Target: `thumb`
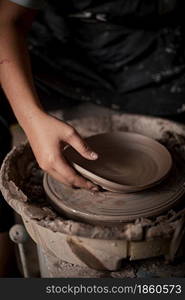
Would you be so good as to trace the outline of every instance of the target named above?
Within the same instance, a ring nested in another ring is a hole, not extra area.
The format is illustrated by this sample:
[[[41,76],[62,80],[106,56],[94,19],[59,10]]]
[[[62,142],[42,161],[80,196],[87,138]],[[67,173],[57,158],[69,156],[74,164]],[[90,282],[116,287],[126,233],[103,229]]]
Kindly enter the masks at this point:
[[[91,148],[81,137],[76,131],[75,134],[73,136],[72,135],[68,141],[69,144],[78,152],[85,158],[90,160],[94,160],[98,159],[98,154],[94,151]]]

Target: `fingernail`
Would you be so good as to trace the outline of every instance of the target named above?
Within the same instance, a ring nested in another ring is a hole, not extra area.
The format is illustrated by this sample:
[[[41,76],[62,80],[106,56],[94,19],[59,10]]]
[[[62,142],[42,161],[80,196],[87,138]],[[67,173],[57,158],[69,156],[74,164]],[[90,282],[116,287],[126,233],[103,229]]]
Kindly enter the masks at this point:
[[[93,187],[92,186],[91,191],[96,192],[100,191],[99,190],[99,188],[97,187]]]
[[[98,158],[98,154],[94,152],[90,152],[92,153],[90,154],[91,158],[95,160],[96,159]]]

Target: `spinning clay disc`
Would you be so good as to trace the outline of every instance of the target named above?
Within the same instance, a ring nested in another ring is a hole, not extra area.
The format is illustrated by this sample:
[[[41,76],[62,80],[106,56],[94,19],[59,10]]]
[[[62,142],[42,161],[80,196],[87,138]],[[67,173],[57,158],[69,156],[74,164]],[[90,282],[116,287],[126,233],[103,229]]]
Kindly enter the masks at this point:
[[[93,161],[85,159],[71,147],[67,147],[64,153],[68,161],[73,165],[75,169],[85,177],[107,190],[115,192],[134,192],[146,189],[158,183],[167,175],[171,168],[172,164],[171,155],[165,147],[153,139],[135,133],[121,132],[113,132],[109,133],[101,134],[89,137],[86,140],[91,148],[98,153],[99,157],[97,160]]]
[[[168,176],[159,184],[147,190],[134,193],[117,193],[105,191],[101,191],[93,193],[84,189],[76,189],[60,183],[46,173],[44,176],[44,188],[51,204],[58,212],[66,215],[71,218],[94,224],[107,224],[105,225],[118,224],[121,222],[129,222],[142,217],[156,216],[176,205],[185,193],[184,178],[184,168],[182,168],[182,161],[174,160],[173,166]]]

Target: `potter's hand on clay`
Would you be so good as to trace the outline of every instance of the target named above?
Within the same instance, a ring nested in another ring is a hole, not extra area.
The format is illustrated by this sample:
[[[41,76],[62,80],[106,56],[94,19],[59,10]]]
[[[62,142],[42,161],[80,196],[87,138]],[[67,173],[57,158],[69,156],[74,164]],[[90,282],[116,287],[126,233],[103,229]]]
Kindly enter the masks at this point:
[[[55,178],[63,183],[71,186],[80,187],[91,190],[98,190],[96,185],[77,174],[73,168],[68,164],[63,155],[63,151],[66,144],[70,145],[75,149],[85,158],[91,160],[96,160],[98,156],[95,152],[92,151],[86,143],[80,136],[73,127],[53,117],[43,113],[41,116],[34,118],[34,122],[27,128],[26,133],[38,163],[41,168]]]

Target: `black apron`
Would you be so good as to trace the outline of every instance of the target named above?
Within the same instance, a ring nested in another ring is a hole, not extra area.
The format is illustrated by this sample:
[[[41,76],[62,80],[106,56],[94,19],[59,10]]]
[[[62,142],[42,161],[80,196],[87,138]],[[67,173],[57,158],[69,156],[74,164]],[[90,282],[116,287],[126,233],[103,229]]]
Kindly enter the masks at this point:
[[[52,89],[52,93],[64,94],[71,98],[86,101],[90,101],[101,105],[105,105],[121,111],[158,115],[169,115],[181,113],[185,108],[185,63],[184,26],[183,21],[185,13],[185,4],[180,0],[68,0],[64,1],[48,0],[46,9],[40,16],[34,25],[30,40],[35,57],[39,57],[39,63],[43,70],[44,76],[36,77],[40,85],[45,85],[44,89]]]

